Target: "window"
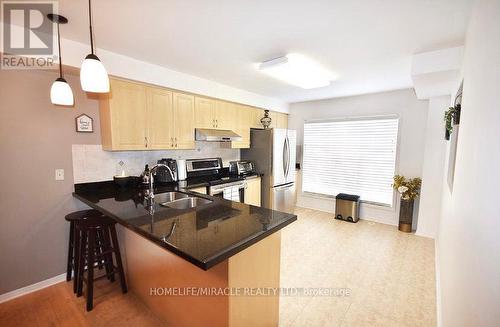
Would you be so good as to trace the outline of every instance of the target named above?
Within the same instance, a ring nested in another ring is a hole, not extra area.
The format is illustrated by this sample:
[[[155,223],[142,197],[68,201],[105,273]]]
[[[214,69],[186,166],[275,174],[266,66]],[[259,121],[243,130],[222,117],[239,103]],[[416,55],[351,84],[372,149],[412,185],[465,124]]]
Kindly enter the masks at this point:
[[[377,118],[375,119],[358,119],[314,122],[305,122],[304,127],[303,184],[303,191],[308,192],[335,196],[339,193],[346,193],[360,195],[361,200],[391,206],[393,202],[393,193],[392,184],[395,168],[398,127],[398,118]]]

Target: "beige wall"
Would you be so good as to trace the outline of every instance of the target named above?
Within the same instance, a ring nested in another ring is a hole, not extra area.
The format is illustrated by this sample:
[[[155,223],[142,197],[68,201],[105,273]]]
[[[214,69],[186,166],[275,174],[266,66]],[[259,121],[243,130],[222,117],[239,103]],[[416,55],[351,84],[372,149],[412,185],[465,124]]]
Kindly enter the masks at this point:
[[[56,276],[64,272],[67,247],[68,225],[64,219],[65,214],[83,205],[72,199],[73,184],[71,144],[100,144],[98,102],[88,98],[81,90],[77,76],[66,76],[75,94],[75,108],[56,107],[50,103],[49,92],[52,81],[58,76],[53,72],[31,71],[2,71],[0,73],[0,149],[1,159],[0,180],[2,184],[0,188],[0,294]],[[75,117],[83,112],[94,118],[95,133],[75,133]],[[54,181],[55,168],[65,169],[65,181]]]
[[[303,128],[305,120],[335,119],[353,117],[370,117],[392,115],[399,115],[399,129],[398,150],[396,168],[396,173],[411,177],[421,177],[423,163],[428,107],[428,100],[417,100],[415,93],[411,88],[393,91],[313,101],[290,104],[289,128],[297,130],[297,144],[300,148],[303,143]],[[361,207],[360,215],[362,219],[372,220],[388,224],[397,225],[398,220],[397,211],[397,202],[395,207],[390,208],[363,203]],[[298,195],[297,204],[301,206],[331,212],[335,211],[335,202],[333,198],[327,198],[303,194],[301,189],[298,189]],[[418,201],[414,210],[418,212]]]

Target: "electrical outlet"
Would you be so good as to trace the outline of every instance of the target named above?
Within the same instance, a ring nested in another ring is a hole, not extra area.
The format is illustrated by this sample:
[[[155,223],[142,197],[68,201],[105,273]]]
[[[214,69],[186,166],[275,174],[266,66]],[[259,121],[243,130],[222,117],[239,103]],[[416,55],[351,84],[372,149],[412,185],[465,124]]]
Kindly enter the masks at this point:
[[[56,169],[55,172],[55,180],[60,181],[64,180],[64,169]]]

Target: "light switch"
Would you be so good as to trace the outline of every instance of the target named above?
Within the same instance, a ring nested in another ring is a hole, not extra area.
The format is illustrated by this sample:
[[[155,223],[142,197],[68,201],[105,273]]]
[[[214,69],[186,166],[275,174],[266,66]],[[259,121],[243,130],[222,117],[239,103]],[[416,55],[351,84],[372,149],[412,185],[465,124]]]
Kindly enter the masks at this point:
[[[60,181],[64,180],[64,169],[56,169],[55,172],[55,180]]]

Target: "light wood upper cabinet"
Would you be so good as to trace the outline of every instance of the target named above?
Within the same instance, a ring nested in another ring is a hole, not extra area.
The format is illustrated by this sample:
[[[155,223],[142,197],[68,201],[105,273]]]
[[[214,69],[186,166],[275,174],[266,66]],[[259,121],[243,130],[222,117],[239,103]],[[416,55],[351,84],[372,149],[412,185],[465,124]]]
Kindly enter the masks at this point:
[[[253,128],[262,129],[263,127],[260,120],[261,120],[262,117],[264,117],[264,111],[263,109],[253,108],[253,107],[250,109],[252,113],[251,124],[251,128]]]
[[[275,119],[276,119],[274,128],[284,128],[284,129],[288,128],[288,115],[284,113],[280,113],[276,112],[274,114]]]
[[[195,127],[198,128],[214,129],[229,130],[233,130],[235,121],[235,109],[237,105],[233,103],[220,100],[216,100],[202,97],[196,97],[195,102]]]
[[[194,96],[182,93],[174,92],[173,95],[173,127],[174,133],[173,140],[175,149],[195,149],[195,142],[194,138],[195,134],[195,100]]]
[[[244,203],[247,204],[257,206],[261,206],[261,179],[259,176],[258,178],[254,178],[250,179],[247,180],[247,186],[244,193]]]
[[[223,130],[233,130],[235,125],[236,119],[235,115],[237,108],[236,104],[220,100],[217,100],[215,110],[215,128]]]
[[[247,106],[239,105],[235,105],[233,116],[234,114],[233,131],[242,137],[241,141],[236,141],[232,142],[232,148],[250,148],[250,130],[251,126],[252,113]]]
[[[149,87],[151,88],[147,88],[147,97],[148,101],[146,106],[147,110],[148,124],[148,148],[155,149],[166,149],[173,148],[174,144],[173,140],[174,134],[172,120],[174,115],[173,106],[172,92],[161,88]]]
[[[191,149],[195,147],[194,136],[194,96],[176,92],[160,87],[155,87],[140,83],[110,78],[111,93],[107,95],[103,95],[100,99],[101,132],[103,149],[116,151],[123,150],[176,149]]]
[[[199,128],[212,129],[216,126],[215,120],[216,112],[216,100],[195,96],[195,128]]]
[[[188,94],[160,87],[110,77],[111,92],[106,95],[102,95],[100,99],[100,111],[101,133],[103,149],[112,151],[129,150],[195,149],[195,128],[231,130],[242,136],[242,140],[230,143],[225,146],[236,148],[248,148],[250,144],[250,128],[263,128],[260,122],[265,110],[221,100]],[[282,128],[287,128],[289,118],[286,114],[269,111],[272,122],[271,127]]]
[[[146,148],[147,142],[147,135],[146,98],[146,87],[142,85],[111,79],[110,84],[111,89],[109,94],[103,96],[100,100],[100,112],[102,141],[103,149],[108,150],[142,150]]]

